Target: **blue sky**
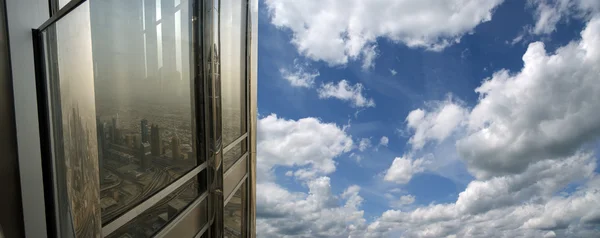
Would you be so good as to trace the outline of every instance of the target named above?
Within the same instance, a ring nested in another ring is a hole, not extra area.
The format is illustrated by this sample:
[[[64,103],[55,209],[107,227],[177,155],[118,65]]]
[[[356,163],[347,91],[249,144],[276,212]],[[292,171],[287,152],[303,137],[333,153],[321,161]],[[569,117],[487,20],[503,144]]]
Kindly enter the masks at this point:
[[[361,188],[357,194],[362,200],[359,210],[364,212],[364,229],[370,236],[426,236],[395,228],[393,221],[381,234],[373,224],[384,220],[383,213],[390,210],[413,212],[419,208],[432,208],[433,204],[453,204],[470,184],[522,176],[530,169],[547,161],[561,161],[542,151],[543,156],[526,164],[508,168],[521,173],[491,171],[481,167],[483,157],[466,158],[466,152],[458,153],[455,144],[473,133],[462,124],[476,123],[474,117],[482,96],[475,91],[484,80],[494,78],[494,73],[506,69],[513,76],[518,74],[524,66],[523,58],[531,42],[543,42],[548,55],[571,42],[582,41],[581,33],[597,14],[592,1],[494,1],[488,10],[492,16],[489,21],[483,20],[450,37],[453,42],[439,50],[430,50],[430,46],[411,46],[408,40],[392,40],[390,36],[398,32],[382,34],[363,45],[363,49],[376,46],[376,56],[370,69],[363,68],[366,53],[351,57],[344,63],[334,63],[318,53],[311,55],[310,50],[300,50],[302,32],[290,20],[298,20],[296,15],[278,23],[274,16],[301,12],[300,6],[289,1],[270,0],[265,2],[261,0],[259,4],[258,77],[258,100],[259,120],[275,113],[278,119],[294,123],[304,118],[316,118],[321,124],[334,123],[352,142],[352,148],[338,150],[331,158],[335,163],[335,172],[318,172],[315,176],[304,178],[289,175],[299,169],[310,169],[310,165],[291,162],[278,163],[266,153],[261,155],[261,129],[259,128],[259,164],[267,159],[275,179],[269,181],[284,190],[306,196],[317,193],[309,189],[311,182],[322,176],[329,178],[330,192],[339,207],[347,202],[344,194],[353,184]],[[419,129],[410,126],[407,117],[416,109],[423,109],[426,115],[440,110],[445,105],[455,105],[464,116],[458,125],[453,125],[449,134],[425,138],[421,147],[414,142]],[[374,101],[374,106],[358,106],[335,97],[323,98],[319,96],[324,84],[337,83],[345,79],[349,85],[362,85],[361,95]],[[277,229],[277,219],[261,218],[259,210],[259,234],[266,237],[306,237],[327,236],[313,228]],[[410,174],[407,182],[399,182],[390,174],[395,160],[400,157],[407,158],[414,165],[421,156],[424,164]],[[294,86],[286,77],[286,72],[297,73],[301,71],[312,73],[314,81],[310,87]],[[555,195],[560,191],[575,191],[574,186],[594,182],[596,171],[584,178],[573,178],[565,184],[579,184],[553,188]],[[574,235],[571,230],[582,225],[573,223],[572,227],[531,231],[531,236],[542,235]],[[584,144],[595,143],[597,135],[576,134],[575,137],[584,137],[574,149],[556,156],[567,157],[583,150]],[[535,198],[553,200],[553,195],[532,193],[530,197],[514,200],[513,207],[530,202]],[[540,28],[545,11],[553,12],[559,19]],[[334,235],[360,237],[366,235],[346,226],[345,231]],[[443,234],[463,236],[468,233],[457,228]],[[360,142],[364,138],[370,139],[370,146],[361,151]],[[388,145],[380,145],[381,137],[388,137]],[[553,107],[540,99],[539,107]],[[405,202],[399,206],[392,205],[403,197]],[[320,25],[305,24],[307,28],[320,28]],[[496,117],[489,117],[487,123],[492,125]],[[508,235],[505,231],[499,231],[494,236]],[[497,156],[511,162],[513,157]],[[580,74],[565,74],[576,79]],[[432,224],[423,225],[422,229],[430,229]],[[595,153],[591,162],[595,171]],[[264,207],[278,204],[265,202]],[[420,36],[420,32],[405,33]],[[444,38],[445,34],[440,34],[437,41]],[[429,37],[433,32],[421,33]],[[528,80],[524,74],[522,81]]]

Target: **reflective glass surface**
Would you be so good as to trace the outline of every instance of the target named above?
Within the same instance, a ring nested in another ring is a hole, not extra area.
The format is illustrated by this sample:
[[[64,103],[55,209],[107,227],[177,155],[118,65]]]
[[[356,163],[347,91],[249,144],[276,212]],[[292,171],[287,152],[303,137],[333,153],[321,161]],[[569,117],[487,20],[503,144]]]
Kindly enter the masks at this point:
[[[221,44],[221,77],[223,138],[223,145],[226,146],[243,134],[245,130],[246,99],[245,66],[246,31],[245,4],[243,0],[221,0],[220,18],[221,30],[220,34]]]
[[[77,237],[95,237],[100,228],[150,197],[195,167],[197,163],[192,124],[194,123],[193,84],[190,71],[191,30],[190,2],[181,0],[143,0],[135,1],[104,0],[85,2],[44,31],[46,71],[49,88],[49,96],[56,167],[57,186],[59,201],[68,201],[63,211],[71,211],[73,223]],[[101,216],[101,221],[94,219]]]
[[[174,0],[154,0],[132,1],[105,0],[91,2],[91,17],[96,111],[101,170],[101,198],[107,200],[102,206],[102,219],[104,223],[113,219],[161,189],[196,166],[195,151],[192,134],[193,110],[189,52],[191,41],[189,34],[190,22],[188,0],[176,5]],[[115,200],[111,194],[116,192],[122,194]]]
[[[89,201],[100,201],[99,187],[98,146],[96,138],[96,108],[94,95],[93,54],[91,36],[91,28],[89,19],[90,5],[86,2],[43,31],[47,80],[48,84],[48,96],[52,137],[53,155],[55,172],[54,181],[59,215],[62,221],[66,225],[61,227],[61,231],[69,230],[67,236],[71,235],[79,237],[98,237],[101,231],[100,210],[100,204]]]
[[[245,181],[231,198],[225,206],[224,211],[224,237],[227,238],[240,237],[244,237],[246,230],[246,226],[243,224],[246,224],[246,188],[247,184]]]
[[[198,180],[194,178],[160,201],[155,205],[108,236],[108,237],[113,238],[138,237],[151,237],[159,231],[171,221],[201,194]],[[206,214],[200,214],[204,216],[204,218],[200,220],[206,221]]]
[[[224,153],[223,159],[223,163],[224,171],[227,171],[246,151],[244,150],[245,148],[246,140],[248,139],[244,139],[234,146],[228,151]]]

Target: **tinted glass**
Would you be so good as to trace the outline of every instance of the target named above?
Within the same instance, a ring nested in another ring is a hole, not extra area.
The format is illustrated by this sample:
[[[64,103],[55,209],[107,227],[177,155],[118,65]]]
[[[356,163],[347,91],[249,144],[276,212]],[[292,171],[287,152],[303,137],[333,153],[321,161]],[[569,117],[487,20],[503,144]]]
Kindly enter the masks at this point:
[[[106,0],[91,2],[92,41],[94,54],[94,67],[98,134],[101,170],[101,197],[110,200],[115,192],[122,194],[109,202],[103,203],[102,218],[104,223],[108,222],[139,203],[187,172],[196,165],[194,144],[192,138],[193,110],[189,52],[191,39],[189,35],[190,19],[187,0],[176,5],[174,0],[154,0],[132,1]]]
[[[245,139],[240,142],[234,146],[228,151],[224,153],[223,160],[224,171],[227,171],[246,151],[244,150],[245,148],[246,140],[248,139]]]
[[[64,190],[65,199],[58,201],[69,201],[64,205],[72,214],[71,219],[78,237],[94,237],[101,227],[134,207],[183,175],[197,165],[195,144],[192,136],[194,119],[193,89],[190,70],[191,30],[190,2],[181,0],[142,0],[134,1],[104,0],[85,2],[49,28],[44,32],[47,80],[50,84],[51,120],[55,152],[57,191]],[[102,201],[90,205],[89,201]],[[101,216],[101,221],[93,219]]]
[[[75,234],[66,233],[62,235],[82,237],[98,237],[101,231],[100,210],[100,204],[87,202],[100,200],[99,186],[98,147],[96,136],[96,108],[94,94],[93,54],[91,37],[89,15],[90,7],[87,1],[44,31],[44,42],[46,69],[49,94],[47,99],[49,103],[54,165],[58,208],[62,223],[67,225],[60,228],[62,232],[69,230],[64,227],[69,227]]]
[[[246,102],[245,97],[246,93],[245,74],[245,54],[246,34],[245,1],[241,0],[221,0],[220,18],[221,30],[220,34],[221,46],[221,79],[222,105],[223,141],[223,145],[226,146],[244,133]]]
[[[186,209],[188,205],[192,203],[199,194],[200,190],[198,180],[194,178],[157,203],[157,204],[145,211],[137,217],[108,236],[109,237],[119,238],[132,237],[151,237],[159,231],[177,216],[181,212]],[[206,221],[206,217],[200,220]],[[205,216],[208,214],[200,214]]]
[[[241,186],[230,199],[225,206],[224,211],[224,237],[228,238],[239,237],[244,237],[246,228],[245,223],[246,225],[246,187],[247,183],[245,181]]]

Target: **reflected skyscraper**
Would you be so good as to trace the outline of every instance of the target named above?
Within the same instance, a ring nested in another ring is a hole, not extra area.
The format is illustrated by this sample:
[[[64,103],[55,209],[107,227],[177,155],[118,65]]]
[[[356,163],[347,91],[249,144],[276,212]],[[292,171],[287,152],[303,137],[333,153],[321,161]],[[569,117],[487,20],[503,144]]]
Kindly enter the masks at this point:
[[[146,119],[142,119],[141,122],[141,134],[142,142],[149,142],[148,133],[148,121]]]
[[[180,153],[179,145],[180,143],[179,138],[175,135],[174,137],[173,135],[171,142],[172,158],[175,159],[180,159],[181,154]]]
[[[102,182],[104,175],[103,171],[104,161],[104,151],[106,144],[105,123],[101,122],[100,118],[98,116],[96,120],[97,122],[97,132],[98,148],[98,152],[99,174],[100,182]]]
[[[119,136],[118,129],[118,113],[117,116],[112,118],[112,138],[111,138],[113,143],[118,143]]]
[[[147,169],[151,167],[151,159],[152,161],[151,154],[151,147],[149,143],[145,142],[143,142],[140,147],[139,149],[140,153],[140,162],[143,169]]]
[[[160,137],[160,133],[158,125],[152,125],[151,128],[151,144],[150,142],[151,147],[152,155],[156,156],[160,156],[162,149],[162,145]]]

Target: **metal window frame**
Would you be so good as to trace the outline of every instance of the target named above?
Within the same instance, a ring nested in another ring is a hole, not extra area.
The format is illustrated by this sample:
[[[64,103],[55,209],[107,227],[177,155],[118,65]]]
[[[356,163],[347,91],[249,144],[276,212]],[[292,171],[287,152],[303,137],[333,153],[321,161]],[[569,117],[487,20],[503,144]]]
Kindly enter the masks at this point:
[[[247,132],[245,133],[236,139],[228,145],[227,146],[223,148],[223,154],[227,153],[228,152],[233,148],[239,144],[240,142],[248,137],[248,133]]]
[[[38,95],[38,108],[40,128],[40,137],[51,141],[51,115],[49,114],[47,84],[45,57],[43,36],[42,32],[88,0],[75,0],[71,1],[57,11],[53,11],[57,5],[52,3],[57,1],[50,0],[49,4],[54,7],[48,12],[57,12],[36,29],[32,30],[34,42],[36,84],[37,88],[42,90],[36,90]],[[193,38],[190,53],[198,67],[190,68],[195,70],[193,78],[195,102],[206,102],[206,90],[216,90],[211,87],[206,87],[205,77],[201,77],[207,72],[202,67],[205,62],[199,50],[203,49],[202,43],[207,38],[199,28],[207,28],[212,30],[212,27],[206,27],[197,20],[202,20],[204,4],[209,1],[197,0],[190,0],[192,15],[191,34]],[[203,162],[152,196],[113,220],[102,228],[102,235],[106,237],[119,228],[145,211],[193,178],[209,166],[207,161]],[[62,237],[58,232],[57,225],[60,221],[56,216],[55,210],[57,206],[54,194],[54,182],[53,178],[55,171],[51,158],[53,156],[51,143],[41,143],[43,161],[45,198],[46,220],[48,227],[47,234],[51,237]],[[210,191],[206,191],[172,221],[166,226],[162,228],[159,234],[166,234],[179,221],[189,215],[189,211],[206,201]],[[218,119],[204,120],[197,116],[195,122],[197,131],[210,125],[210,121],[214,121]],[[206,105],[212,103],[201,103],[195,107],[195,114],[204,116],[206,112]],[[198,148],[197,151],[210,152],[207,148]],[[199,162],[204,155],[198,153],[196,158]],[[208,136],[207,133],[197,133],[197,136],[204,135]],[[214,118],[217,113],[210,113]],[[197,138],[196,145],[201,145]],[[199,181],[209,183],[212,181]],[[197,34],[202,34],[199,39]]]
[[[245,139],[246,153],[245,157],[247,161],[246,166],[246,173],[242,181],[248,181],[247,198],[248,206],[246,206],[247,221],[246,226],[248,237],[255,237],[255,196],[256,190],[255,186],[256,146],[256,81],[257,83],[255,66],[256,64],[256,39],[252,37],[256,34],[257,25],[256,14],[252,9],[256,1],[250,0],[241,0],[245,1],[246,13],[246,62],[245,66],[246,74],[245,81],[246,93],[245,97],[246,109],[245,121],[246,125],[246,130],[245,134],[236,139],[237,140],[221,150],[218,142],[214,152],[219,156],[231,149],[232,146],[236,145]],[[194,52],[193,59],[196,65],[189,68],[196,70],[192,73],[195,74],[194,79],[196,96],[200,92],[206,92],[209,90],[206,85],[202,85],[198,82],[206,83],[201,79],[209,79],[214,80],[214,76],[208,74],[206,67],[212,67],[217,78],[220,74],[219,61],[215,62],[213,61],[211,65],[207,65],[204,56],[205,45],[212,45],[213,38],[212,35],[217,34],[214,30],[219,31],[220,26],[215,30],[212,25],[205,25],[210,22],[205,22],[205,15],[209,15],[207,19],[213,20],[211,10],[205,11],[206,7],[211,7],[213,0],[189,0],[200,3],[191,10],[194,14],[194,21],[201,21],[205,24],[195,24],[197,27],[190,27],[192,31],[191,36],[197,37],[190,48],[190,52]],[[54,22],[62,18],[78,6],[87,0],[72,0],[60,9],[52,8],[52,3],[58,0],[46,0],[47,5],[41,4],[42,0],[26,0],[30,2],[36,2],[37,6],[41,6],[41,10],[49,12],[52,15],[36,30],[43,30],[49,26]],[[46,214],[45,212],[35,211],[37,216],[41,215],[46,218],[46,224],[26,225],[26,234],[44,234],[44,237],[48,236],[53,237],[56,235],[51,232],[56,221],[52,220],[52,214]],[[27,105],[26,109],[19,109],[17,112],[17,119],[22,118],[27,115],[32,115],[30,107],[32,103],[15,100],[15,107],[19,108],[19,105]],[[25,209],[30,202],[25,201],[31,199],[35,194],[26,192],[22,190],[24,203],[24,215],[26,221],[32,218],[31,210],[36,208]],[[40,143],[40,147],[43,147],[40,142],[40,136],[44,135],[41,131],[37,134],[33,134],[28,131],[18,133],[19,141],[22,142],[24,138],[33,136],[33,142]],[[14,86],[16,93],[25,94],[33,89],[29,85],[23,88],[24,85],[20,83]],[[20,143],[20,155],[29,154],[37,154],[41,157],[33,156],[33,160],[46,161],[40,158],[45,156],[35,150],[30,153],[23,153],[23,148],[24,144]],[[205,234],[210,234],[210,228],[212,223],[205,225],[197,234],[198,238]],[[212,125],[209,121],[202,121],[202,118],[196,117],[196,124],[200,127],[205,128]],[[40,199],[52,201],[52,198],[47,193],[41,192],[45,196],[37,196],[36,199]],[[21,168],[21,172],[25,169],[31,169],[31,161],[26,161]],[[24,9],[23,6],[13,7],[16,3],[11,6],[6,7],[10,10],[13,9]],[[17,18],[13,15],[23,13],[23,11],[12,14],[8,13],[8,19]],[[22,173],[21,178],[23,185],[31,185],[31,182],[25,183],[23,179],[26,175]],[[23,74],[22,70],[16,70],[18,78],[22,78]],[[201,111],[196,109],[196,115],[202,114],[208,112],[207,110]],[[221,120],[221,118],[213,118],[218,115],[213,114],[212,121]],[[225,171],[220,170],[221,182]],[[38,180],[34,177],[35,182],[43,183],[42,179]],[[18,62],[22,62],[24,57],[19,57]],[[13,37],[14,33],[9,35],[12,39],[21,37]],[[203,151],[198,148],[197,152],[208,152],[208,150]],[[234,193],[239,188],[239,184],[233,190]],[[32,226],[36,226],[34,229],[39,231],[32,231]],[[204,138],[197,138],[196,143]],[[24,68],[32,65],[30,64],[25,64]],[[42,121],[37,121],[41,125],[45,123]],[[214,105],[215,102],[204,103]],[[204,135],[210,137],[205,134],[198,134],[199,137]],[[20,159],[20,166],[23,162],[23,159]],[[210,183],[215,181],[205,181],[203,182]],[[38,107],[45,104],[38,103]],[[176,224],[175,220],[169,224]],[[31,170],[30,173],[35,173],[35,170]],[[199,197],[194,203],[201,200]],[[184,216],[182,212],[178,217]],[[203,157],[200,153],[196,156]],[[218,7],[215,9],[218,15]],[[40,185],[45,189],[46,185]],[[18,68],[13,65],[12,69]],[[15,50],[11,45],[11,48],[14,52]],[[195,107],[199,109],[202,105]],[[164,226],[161,231],[166,230]],[[21,5],[28,3],[18,3]],[[32,20],[29,24],[36,21]],[[19,128],[24,126],[17,125]],[[220,132],[219,138],[223,133]],[[45,165],[43,169],[49,166]],[[40,17],[45,18],[42,14]],[[236,163],[240,162],[239,158]],[[36,66],[36,74],[38,73]],[[38,117],[41,115],[33,115]],[[223,161],[219,161],[221,165]],[[195,167],[194,171],[199,167]],[[225,204],[223,203],[221,210]],[[47,210],[49,206],[45,206]],[[210,41],[206,42],[207,38]],[[19,79],[14,80],[19,82]],[[223,186],[222,181],[220,186]],[[218,45],[218,38],[216,41]],[[40,108],[37,109],[39,113]],[[10,58],[16,58],[12,56]],[[30,158],[26,160],[32,160]],[[211,220],[214,222],[214,218]]]
[[[205,162],[198,166],[193,169],[193,170],[182,176],[166,187],[161,190],[157,193],[150,197],[144,200],[139,204],[133,208],[132,208],[109,223],[102,227],[102,233],[103,237],[106,237],[144,212],[149,209],[164,198],[168,196],[173,192],[192,179],[207,167],[207,163]]]

